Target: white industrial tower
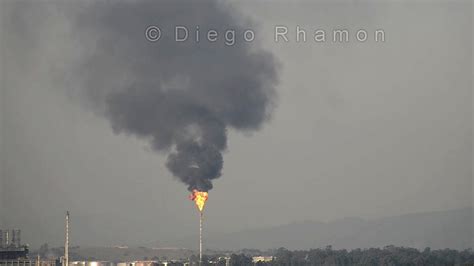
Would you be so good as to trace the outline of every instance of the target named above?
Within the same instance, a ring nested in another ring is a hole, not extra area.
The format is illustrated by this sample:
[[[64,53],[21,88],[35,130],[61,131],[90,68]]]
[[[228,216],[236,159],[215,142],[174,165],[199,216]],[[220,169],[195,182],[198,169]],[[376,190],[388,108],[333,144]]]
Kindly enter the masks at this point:
[[[65,231],[65,250],[64,257],[63,266],[68,266],[69,264],[69,211],[66,212]]]

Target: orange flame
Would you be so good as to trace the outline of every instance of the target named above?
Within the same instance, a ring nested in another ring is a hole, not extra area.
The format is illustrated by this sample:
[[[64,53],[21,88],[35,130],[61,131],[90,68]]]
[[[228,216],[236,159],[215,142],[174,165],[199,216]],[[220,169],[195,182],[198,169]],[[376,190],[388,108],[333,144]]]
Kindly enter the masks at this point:
[[[208,192],[193,190],[191,195],[189,196],[190,200],[194,201],[199,211],[202,212],[204,208],[206,202],[208,198]]]

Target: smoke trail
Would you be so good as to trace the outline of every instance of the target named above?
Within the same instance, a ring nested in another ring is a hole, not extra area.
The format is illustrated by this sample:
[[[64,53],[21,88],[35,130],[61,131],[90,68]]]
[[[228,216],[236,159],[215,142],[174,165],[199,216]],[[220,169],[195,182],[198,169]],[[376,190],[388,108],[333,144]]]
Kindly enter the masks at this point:
[[[73,73],[81,78],[81,88],[88,98],[109,120],[115,132],[128,134],[149,140],[154,150],[166,152],[168,156],[166,165],[173,175],[186,184],[189,190],[196,189],[206,192],[212,188],[212,180],[221,176],[223,165],[222,153],[227,147],[227,128],[246,131],[258,130],[269,116],[273,106],[277,81],[277,68],[273,55],[260,48],[256,42],[247,43],[236,36],[246,29],[253,29],[254,25],[220,1],[209,0],[201,1],[123,1],[97,2],[80,9],[73,28],[76,39],[84,51],[79,66]],[[162,30],[162,38],[157,42],[149,42],[144,37],[144,31],[148,25],[159,25]],[[190,29],[188,42],[175,42],[175,25],[184,25]],[[235,30],[235,44],[231,46],[225,44],[224,33],[230,29]],[[210,42],[205,39],[208,29],[215,29],[220,35],[217,42]],[[192,41],[197,25],[203,33],[199,42]]]

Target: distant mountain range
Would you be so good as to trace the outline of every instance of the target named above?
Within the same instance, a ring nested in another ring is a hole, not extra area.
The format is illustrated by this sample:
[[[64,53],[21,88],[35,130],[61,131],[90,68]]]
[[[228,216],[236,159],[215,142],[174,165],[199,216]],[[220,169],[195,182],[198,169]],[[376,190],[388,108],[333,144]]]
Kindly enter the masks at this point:
[[[336,249],[349,249],[394,246],[413,247],[421,250],[427,247],[434,249],[442,249],[447,248],[461,250],[472,248],[474,243],[473,234],[474,228],[472,207],[454,210],[409,214],[370,220],[366,220],[359,218],[345,218],[326,223],[322,222],[309,221],[293,223],[285,225],[223,234],[209,233],[205,234],[205,254],[214,254],[219,251],[235,251],[245,249],[259,249],[263,251],[276,248],[283,247],[292,250],[306,250],[314,248],[324,248],[329,245]],[[178,259],[186,258],[196,253],[196,244],[197,236],[190,236],[183,239],[145,244],[141,247],[127,247],[123,246],[111,247],[71,247],[70,252],[73,259],[80,260],[95,260],[128,261],[159,258]],[[54,256],[60,256],[63,251],[60,247],[46,251]]]
[[[366,220],[359,218],[346,218],[326,223],[322,222],[310,221],[289,224],[280,226],[223,234],[217,234],[209,233],[205,239],[205,248],[214,249],[237,250],[247,248],[254,248],[263,250],[282,247],[290,249],[300,249],[323,248],[329,245],[336,249],[350,249],[388,246],[389,245],[411,247],[422,249],[428,247],[435,249],[451,248],[461,250],[473,247],[473,208],[464,208],[455,210],[420,213],[416,213],[371,220]],[[192,236],[184,239],[173,241],[172,246],[192,248],[197,236]],[[159,242],[146,245],[159,246]]]

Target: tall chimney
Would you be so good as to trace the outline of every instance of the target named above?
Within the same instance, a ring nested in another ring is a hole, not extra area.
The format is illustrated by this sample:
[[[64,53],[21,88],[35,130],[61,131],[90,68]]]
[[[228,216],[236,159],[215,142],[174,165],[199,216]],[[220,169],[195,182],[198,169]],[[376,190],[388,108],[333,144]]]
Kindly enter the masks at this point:
[[[9,232],[7,229],[5,232],[5,247],[9,247],[10,244],[9,241],[10,243],[9,238]]]
[[[69,211],[66,212],[65,230],[65,251],[63,264],[64,266],[68,266],[69,264]]]
[[[17,248],[20,248],[21,246],[21,230],[19,229],[17,229],[15,233],[16,238],[14,239],[16,239],[15,244]]]
[[[16,229],[12,229],[11,232],[11,245],[12,247],[16,247]]]
[[[10,244],[12,247],[19,248],[21,245],[21,230],[17,229],[12,229],[11,232],[11,237]]]

